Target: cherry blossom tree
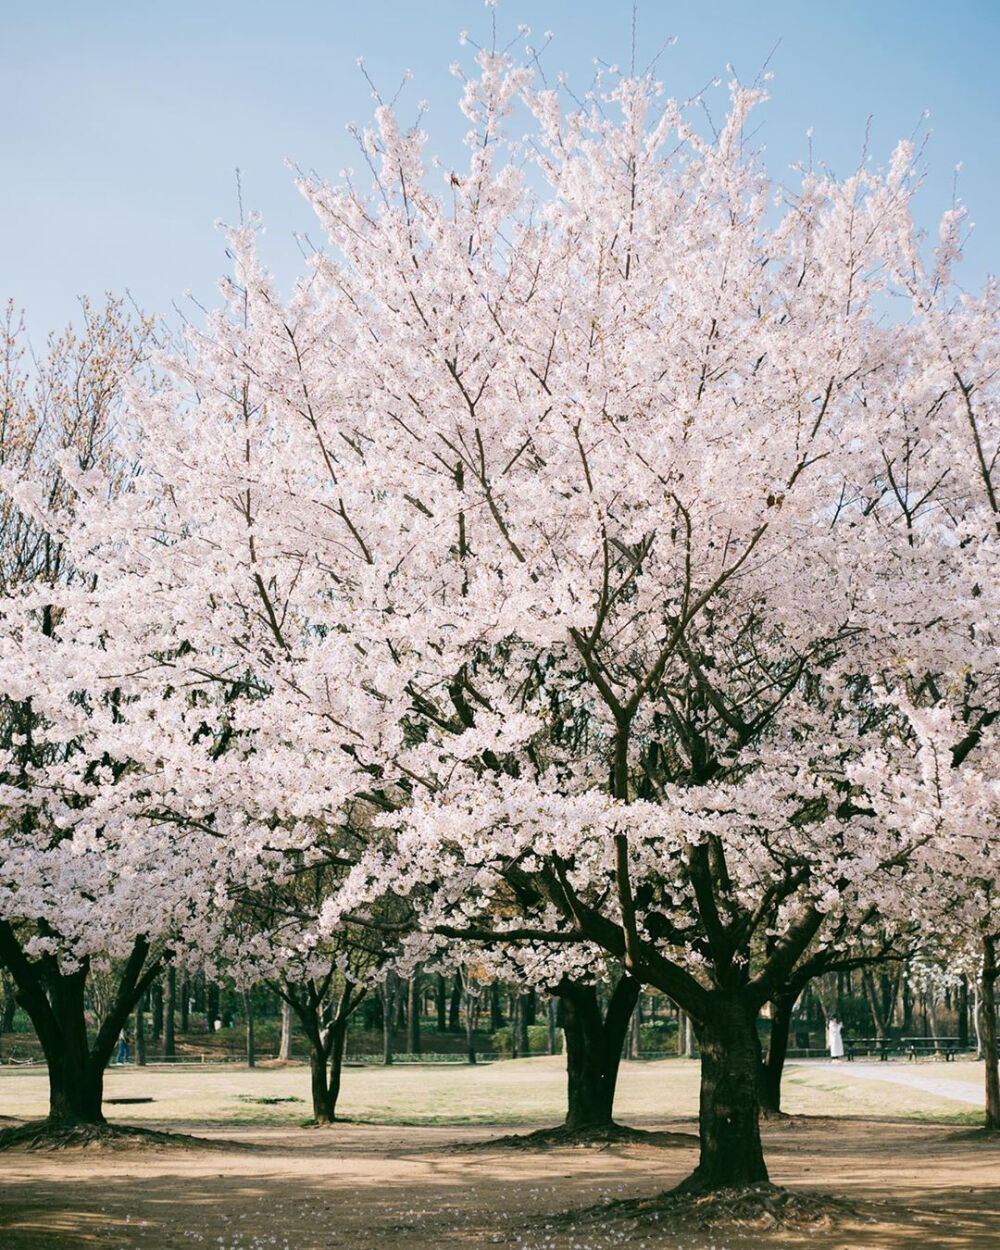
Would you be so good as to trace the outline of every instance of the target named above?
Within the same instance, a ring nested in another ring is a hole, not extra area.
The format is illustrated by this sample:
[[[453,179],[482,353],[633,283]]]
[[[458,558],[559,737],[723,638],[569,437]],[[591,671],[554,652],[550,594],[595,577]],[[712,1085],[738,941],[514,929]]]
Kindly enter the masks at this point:
[[[850,912],[864,941],[905,910],[904,871],[922,836],[868,804],[853,771],[869,747],[863,716],[874,673],[952,671],[989,567],[984,536],[953,525],[950,423],[974,382],[922,356],[942,328],[954,358],[973,353],[983,309],[953,313],[918,300],[909,201],[916,182],[913,149],[901,143],[884,172],[864,166],[847,179],[805,170],[794,190],[774,186],[747,141],[747,120],[764,93],[733,82],[725,124],[707,137],[652,81],[615,77],[571,105],[502,53],[482,50],[461,102],[470,124],[467,169],[437,170],[425,159],[425,136],[382,105],[361,140],[372,190],[301,180],[330,241],[293,297],[282,302],[255,255],[252,226],[234,231],[226,301],[156,387],[133,392],[129,419],[141,433],[143,474],[112,504],[98,482],[79,481],[73,541],[104,579],[91,603],[91,640],[117,639],[130,698],[174,689],[176,751],[145,764],[164,793],[157,819],[221,839],[260,875],[275,855],[311,853],[318,830],[359,800],[379,813],[344,887],[323,911],[328,931],[365,920],[386,896],[419,902],[423,929],[517,947],[521,959],[597,948],[621,962],[632,981],[664,990],[693,1020],[702,1053],[701,1156],[691,1189],[767,1180],[758,1127],[756,1016]],[[954,248],[949,217],[936,271],[943,282]],[[884,313],[897,294],[908,298],[909,319]]]

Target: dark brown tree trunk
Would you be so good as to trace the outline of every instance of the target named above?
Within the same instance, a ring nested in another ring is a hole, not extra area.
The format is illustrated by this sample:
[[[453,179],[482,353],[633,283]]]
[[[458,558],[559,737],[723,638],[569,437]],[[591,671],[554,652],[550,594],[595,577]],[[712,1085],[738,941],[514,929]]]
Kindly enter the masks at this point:
[[[310,1037],[310,1057],[311,1095],[313,1118],[316,1124],[327,1124],[335,1122],[335,1101],[332,1097],[328,1078],[327,1059],[323,1043],[316,1044]]]
[[[982,980],[982,1034],[985,1070],[986,1106],[985,1124],[988,1129],[1000,1130],[1000,1058],[998,1052],[996,985],[998,979],[997,956],[998,935],[984,932],[982,936],[983,963]]]
[[[134,1019],[135,1043],[135,1061],[137,1066],[146,1066],[147,1058],[147,1048],[145,1028],[145,1009],[143,999],[135,1007]]]
[[[478,1020],[479,1006],[479,995],[473,993],[467,989],[465,995],[465,1019],[467,1054],[467,1061],[471,1066],[476,1064],[475,1032]]]
[[[157,978],[150,988],[149,998],[150,1012],[150,1035],[153,1042],[159,1041],[163,1035],[164,1001],[162,978]]]
[[[522,998],[522,1010],[524,1022],[526,1027],[535,1025],[537,1014],[537,995],[534,988],[529,988]]]
[[[435,977],[434,990],[436,1017],[436,1026],[438,1034],[444,1034],[448,1028],[447,1005],[447,986],[443,974],[439,973]]]
[[[529,995],[518,995],[515,1003],[516,1017],[517,1051],[523,1057],[528,1056],[530,1052],[529,1035],[528,1036],[529,1013],[533,1013],[533,1004]]]
[[[560,1002],[566,1046],[567,1068],[567,1104],[566,1127],[575,1131],[613,1127],[613,1104],[622,1050],[630,1019],[639,993],[640,983],[629,976],[622,976],[611,996],[606,1013],[603,1018],[595,986],[564,981],[554,990]]]
[[[390,971],[386,976],[380,988],[380,994],[382,999],[383,1017],[383,1064],[387,1066],[393,1063],[393,1025],[395,1001],[395,994],[394,975]]]
[[[461,1033],[461,1008],[463,989],[461,974],[456,972],[453,980],[448,1009],[448,1031],[454,1033]]]
[[[180,990],[180,1031],[186,1035],[190,1030],[190,1009],[191,985],[189,974],[185,972],[182,978]]]
[[[318,982],[308,981],[301,985],[286,982],[273,986],[296,1013],[309,1044],[311,1098],[314,1122],[318,1124],[334,1124],[341,1083],[341,1077],[347,1030],[350,1018],[365,997],[366,991],[347,980],[331,1022],[324,1026],[323,1021],[332,973]]]
[[[220,989],[216,982],[206,977],[205,996],[205,1008],[208,1031],[213,1033],[216,1028],[216,1021],[220,1019]]]
[[[415,968],[408,982],[406,1050],[410,1054],[421,1054],[420,1011],[420,971]]]
[[[2,977],[3,1004],[0,1010],[0,1032],[12,1032],[15,1015],[17,1007],[15,986],[5,973]]]
[[[54,969],[48,980],[48,997],[57,1026],[56,1036],[43,1043],[48,1069],[50,1095],[48,1120],[52,1125],[61,1127],[76,1124],[101,1124],[105,1122],[102,1110],[104,1063],[98,1067],[90,1052],[85,1021],[84,1004],[87,970],[85,966],[76,973],[64,975]]]
[[[632,1060],[639,1060],[641,1051],[641,993],[637,1000],[630,1019],[628,1034],[628,1057]]]
[[[342,1071],[348,1022],[349,1016],[342,1019],[338,1019],[330,1026],[329,1047],[329,1102],[331,1123],[334,1119],[341,1086]]]
[[[715,992],[705,1012],[705,1019],[693,1021],[701,1055],[700,1130],[700,1160],[694,1173],[677,1188],[681,1192],[697,1192],[769,1182],[760,1137],[757,1077],[760,1064],[760,1045],[756,1027],[756,1012],[751,1013],[739,996]]]
[[[969,1003],[968,978],[962,973],[959,988],[957,1007],[958,1045],[960,1050],[967,1050],[969,1046]]]
[[[793,1008],[798,995],[794,990],[777,994],[772,1000],[772,1012],[770,1038],[766,1057],[762,1058],[759,1073],[758,1095],[761,1111],[767,1116],[778,1116],[781,1111],[781,1085],[784,1065],[787,1054]]]
[[[0,920],[0,957],[15,981],[17,1001],[31,1019],[45,1056],[49,1080],[49,1124],[56,1127],[78,1124],[104,1124],[102,1106],[104,1071],[133,1007],[159,969],[157,960],[143,976],[149,948],[145,938],[137,939],[119,977],[114,999],[92,1042],[87,1035],[85,997],[90,964],[85,960],[73,973],[63,973],[53,954],[29,960],[9,923]]]
[[[163,1054],[165,1058],[172,1058],[176,1057],[175,1016],[177,992],[177,980],[175,967],[171,964],[166,970],[166,993],[164,1007],[164,1015]]]
[[[504,1027],[505,1021],[500,1000],[500,986],[496,981],[490,984],[489,993],[490,1023],[490,1032],[494,1033]]]
[[[252,987],[243,992],[245,1023],[247,1067],[253,1069],[256,1064],[256,1058],[254,1024],[254,1015],[252,997]]]
[[[287,1061],[291,1059],[292,1050],[291,1045],[291,1024],[292,1010],[290,1005],[285,999],[281,999],[281,1031],[277,1059]]]

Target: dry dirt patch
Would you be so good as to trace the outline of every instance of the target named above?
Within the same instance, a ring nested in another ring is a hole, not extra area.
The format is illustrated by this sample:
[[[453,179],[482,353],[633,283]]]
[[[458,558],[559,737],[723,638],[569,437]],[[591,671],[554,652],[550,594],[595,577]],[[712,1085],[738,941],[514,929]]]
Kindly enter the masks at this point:
[[[772,1180],[796,1191],[796,1206],[773,1214],[731,1202],[667,1209],[657,1198],[692,1170],[696,1157],[697,1065],[678,1060],[624,1065],[617,1111],[622,1122],[666,1135],[660,1138],[512,1150],[489,1145],[492,1138],[558,1123],[564,1108],[564,1061],[541,1058],[477,1068],[352,1069],[345,1075],[344,1109],[357,1119],[322,1131],[298,1127],[308,1110],[308,1069],[128,1069],[109,1072],[108,1096],[154,1100],[107,1107],[115,1122],[212,1138],[212,1143],[113,1150],[96,1145],[50,1153],[9,1151],[0,1158],[0,1246],[5,1250],[210,1248],[214,1250],[444,1250],[498,1245],[528,1250],[737,1250],[810,1247],[821,1250],[996,1250],[1000,1247],[1000,1146],[955,1125],[898,1118],[981,1115],[943,1095],[874,1079],[856,1079],[818,1065],[795,1065],[788,1074],[787,1104],[797,1117],[764,1127]],[[0,1110],[24,1119],[45,1113],[44,1072],[0,1071]],[[926,1065],[926,1072],[958,1080],[982,1080],[982,1065]],[[815,1203],[811,1194],[832,1195],[847,1205]]]
[[[747,1250],[751,1247],[814,1247],[818,1250],[995,1250],[1000,1244],[1000,1144],[947,1126],[858,1121],[792,1120],[765,1129],[773,1180],[797,1190],[832,1194],[844,1200],[831,1220],[818,1205],[815,1219],[796,1227],[763,1228],[752,1212],[741,1222],[706,1208],[671,1212],[653,1200],[692,1169],[695,1149],[630,1143],[600,1148],[561,1148],[540,1153],[489,1149],[480,1144],[491,1135],[483,1128],[416,1128],[347,1124],[326,1130],[254,1129],[239,1136],[257,1149],[112,1152],[93,1147],[55,1155],[10,1151],[3,1159],[5,1200],[0,1241],[8,1250],[222,1247],[226,1250],[443,1250],[447,1247],[517,1246],[522,1250],[608,1250],[612,1247],[682,1250]],[[648,1125],[670,1131],[691,1131],[690,1122]]]

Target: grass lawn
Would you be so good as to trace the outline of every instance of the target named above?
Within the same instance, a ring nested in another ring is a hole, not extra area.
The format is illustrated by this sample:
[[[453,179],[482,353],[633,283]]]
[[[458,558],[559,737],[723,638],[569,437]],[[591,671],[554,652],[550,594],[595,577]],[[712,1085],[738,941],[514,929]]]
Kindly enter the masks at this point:
[[[540,1057],[473,1066],[459,1064],[346,1067],[339,1109],[343,1117],[375,1124],[536,1126],[559,1123],[565,1112],[565,1069],[562,1057]],[[149,1097],[153,1102],[106,1105],[108,1118],[143,1124],[295,1125],[310,1117],[309,1078],[305,1065],[246,1067],[208,1064],[109,1068],[105,1080],[105,1099]],[[829,1066],[793,1062],[788,1066],[784,1086],[784,1108],[792,1115],[909,1118],[958,1123],[980,1121],[981,1113],[967,1103],[943,1095],[875,1079],[859,1080]],[[699,1068],[696,1061],[669,1059],[622,1064],[616,1103],[616,1118],[641,1126],[697,1116]],[[0,1068],[0,1115],[36,1119],[47,1112],[47,1083],[43,1068]],[[939,1063],[887,1064],[893,1076],[904,1074],[983,1085],[983,1065],[972,1062]]]

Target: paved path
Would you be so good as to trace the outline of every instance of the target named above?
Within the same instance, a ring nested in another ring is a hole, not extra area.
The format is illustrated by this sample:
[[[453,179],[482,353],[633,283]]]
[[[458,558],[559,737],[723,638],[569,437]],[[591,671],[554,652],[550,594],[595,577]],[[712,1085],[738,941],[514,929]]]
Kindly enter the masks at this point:
[[[949,1099],[982,1107],[985,1107],[985,1091],[982,1085],[968,1081],[930,1076],[911,1066],[899,1066],[888,1063],[844,1062],[809,1063],[805,1066],[835,1071],[840,1075],[864,1080],[894,1083]]]

